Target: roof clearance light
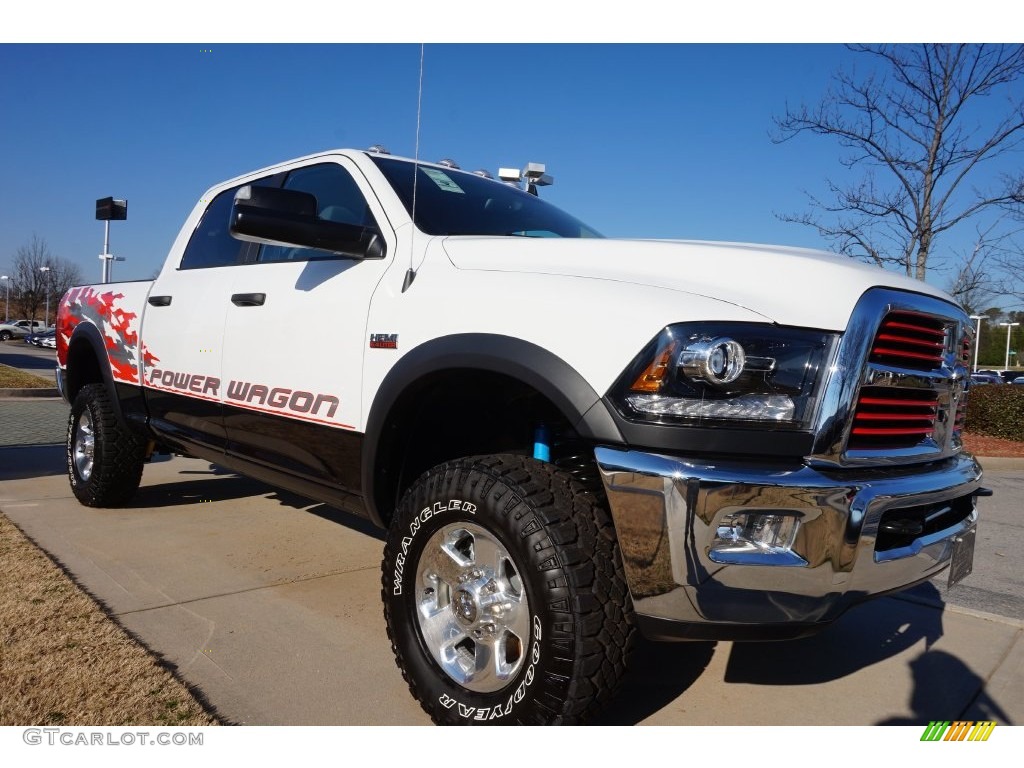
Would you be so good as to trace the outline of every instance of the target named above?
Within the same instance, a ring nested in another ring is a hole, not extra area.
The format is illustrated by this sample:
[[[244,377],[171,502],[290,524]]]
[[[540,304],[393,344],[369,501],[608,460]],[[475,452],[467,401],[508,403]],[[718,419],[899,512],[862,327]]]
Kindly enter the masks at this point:
[[[387,148],[380,144],[375,144],[369,147],[367,151],[379,154],[387,155],[391,154]]]
[[[438,165],[449,168],[459,170],[460,166],[453,160],[448,158],[446,158],[439,161]]]
[[[526,167],[523,169],[522,174],[528,181],[531,186],[535,187],[552,185],[554,182],[554,178],[545,172],[547,167],[542,163],[527,163]]]
[[[498,175],[502,181],[511,182],[517,182],[521,180],[521,173],[518,169],[512,168],[499,168]]]

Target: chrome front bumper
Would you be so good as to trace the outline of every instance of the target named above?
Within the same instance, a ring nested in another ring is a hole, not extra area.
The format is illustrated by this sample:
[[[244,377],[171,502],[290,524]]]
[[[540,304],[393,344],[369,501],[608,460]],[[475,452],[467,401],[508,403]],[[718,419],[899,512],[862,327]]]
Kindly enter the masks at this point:
[[[967,453],[925,466],[825,471],[803,466],[780,466],[701,461],[601,447],[594,451],[609,500],[631,593],[642,632],[657,639],[768,639],[806,635],[837,618],[847,607],[872,595],[893,591],[929,578],[950,564],[954,541],[973,532],[977,519],[975,499],[981,490],[981,467]],[[710,555],[720,524],[736,512],[793,515],[801,521],[791,552],[795,557],[728,563]],[[879,526],[887,512],[901,520],[904,515],[937,518],[941,527],[893,544],[890,537],[881,549]],[[958,513],[939,514],[948,508],[958,509]]]

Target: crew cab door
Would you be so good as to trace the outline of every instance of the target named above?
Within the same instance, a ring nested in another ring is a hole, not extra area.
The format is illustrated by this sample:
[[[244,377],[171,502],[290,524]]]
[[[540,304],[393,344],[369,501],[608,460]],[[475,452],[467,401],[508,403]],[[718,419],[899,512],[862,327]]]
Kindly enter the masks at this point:
[[[319,219],[377,229],[384,241],[384,258],[353,258],[315,249],[257,244],[249,262],[235,270],[225,323],[222,365],[224,384],[224,415],[228,454],[251,463],[250,472],[264,468],[270,481],[276,472],[358,493],[361,434],[361,378],[369,303],[394,251],[395,237],[376,198],[357,166],[341,157],[295,168],[285,175],[282,187],[315,195]]]
[[[147,300],[142,331],[142,354],[144,365],[144,389],[151,427],[169,442],[208,455],[223,451],[226,438],[221,411],[221,353],[224,324],[236,267],[243,251],[251,247],[231,237],[228,231],[228,221],[234,190],[229,190],[216,196],[202,213],[190,235],[177,263],[167,263],[154,282]],[[179,250],[177,242],[172,253]]]

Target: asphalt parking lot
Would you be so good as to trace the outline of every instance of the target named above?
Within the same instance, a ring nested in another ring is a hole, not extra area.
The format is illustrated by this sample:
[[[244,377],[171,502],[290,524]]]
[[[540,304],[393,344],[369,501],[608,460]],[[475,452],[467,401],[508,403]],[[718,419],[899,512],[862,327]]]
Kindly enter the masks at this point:
[[[227,719],[242,724],[427,724],[427,718],[411,698],[392,659],[380,607],[381,534],[358,518],[228,473],[207,462],[179,457],[149,465],[132,507],[110,511],[81,507],[68,490],[61,444],[66,407],[60,400],[0,400],[0,510],[62,565],[126,627],[200,689]],[[854,609],[816,637],[785,643],[729,643],[643,644],[622,695],[601,722],[607,724],[710,725],[830,724],[835,725],[921,724],[933,719],[995,720],[1001,724],[1024,723],[1024,588],[1021,581],[1019,499],[1024,488],[1024,468],[990,469],[987,479],[998,495],[983,501],[974,575],[947,595],[938,579],[901,596],[878,599]]]

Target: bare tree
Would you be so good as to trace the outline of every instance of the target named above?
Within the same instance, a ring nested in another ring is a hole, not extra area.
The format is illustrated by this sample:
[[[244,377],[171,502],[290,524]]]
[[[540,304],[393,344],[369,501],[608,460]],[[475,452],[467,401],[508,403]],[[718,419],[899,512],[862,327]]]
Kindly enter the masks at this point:
[[[52,321],[60,298],[69,287],[82,281],[80,270],[76,265],[53,254],[44,239],[34,235],[29,243],[18,248],[14,257],[13,282],[12,291],[16,304],[20,306],[27,319],[35,320],[41,316],[49,298],[50,315],[47,321]]]
[[[844,185],[828,181],[830,201],[811,196],[812,212],[780,218],[815,227],[839,252],[900,269],[922,281],[926,276],[937,236],[986,210],[1013,204],[1024,195],[1024,176],[1003,179],[1006,187],[982,192],[968,187],[980,165],[1018,148],[1024,138],[1024,103],[1018,83],[1024,73],[1024,45],[909,45],[850,46],[876,65],[866,77],[839,71],[832,89],[817,107],[788,108],[784,117],[776,119],[775,142],[782,142],[804,133],[833,137],[847,153],[840,160],[847,169],[862,171],[854,182]],[[1001,116],[984,126],[977,121],[977,101],[998,94],[1005,94],[1006,107]]]
[[[975,314],[999,297],[1013,296],[1016,290],[1024,290],[1024,285],[1019,284],[1021,270],[1013,268],[1014,254],[1019,254],[1018,238],[1024,230],[1004,217],[999,217],[989,223],[985,228],[977,227],[975,240],[970,251],[966,253],[956,252],[955,271],[946,286],[948,292],[971,314]]]
[[[958,269],[946,289],[969,314],[975,314],[986,303],[991,301],[994,296],[992,288],[993,279],[987,267],[988,253],[980,243],[976,243],[969,255],[961,259]]]
[[[1013,204],[1007,207],[1018,228],[1012,235],[999,244],[992,257],[992,261],[999,271],[1000,279],[997,284],[999,294],[1013,299],[1020,304],[1024,304],[1024,183],[1022,183]]]

